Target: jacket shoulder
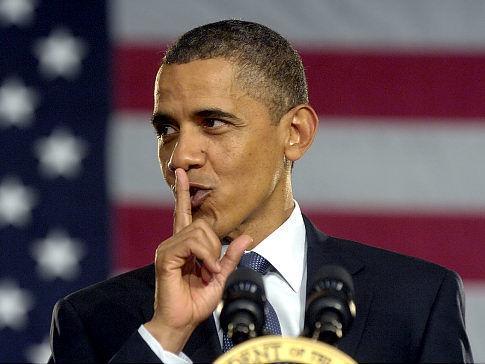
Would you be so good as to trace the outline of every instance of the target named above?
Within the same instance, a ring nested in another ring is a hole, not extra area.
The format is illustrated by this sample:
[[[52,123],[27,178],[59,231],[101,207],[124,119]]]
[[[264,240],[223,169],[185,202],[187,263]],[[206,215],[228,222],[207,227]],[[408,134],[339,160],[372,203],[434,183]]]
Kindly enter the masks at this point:
[[[63,298],[74,304],[79,304],[80,302],[87,301],[91,304],[94,302],[106,299],[112,300],[115,299],[123,299],[124,296],[129,296],[131,301],[137,294],[148,291],[153,290],[154,284],[154,266],[153,264],[124,273],[94,284],[72,293]]]
[[[404,278],[409,278],[415,276],[427,276],[441,279],[446,275],[457,276],[457,274],[451,270],[438,264],[426,260],[381,248],[349,240],[329,236],[327,240],[328,244],[338,246],[344,255],[355,257],[363,262],[367,269],[376,272],[380,272],[383,277],[384,273],[394,275],[393,272]]]
[[[107,362],[120,348],[138,328],[142,324],[150,319],[153,312],[154,288],[154,267],[152,265],[131,271],[84,288],[63,298],[56,303],[53,313],[51,330],[53,350],[57,358],[76,358],[80,361],[89,362]]]
[[[114,314],[128,319],[139,320],[140,315],[150,315],[150,310],[152,310],[154,295],[154,266],[150,265],[145,267],[124,273],[84,288],[70,294],[58,301],[54,309],[54,313],[64,306],[70,306],[84,322],[99,322],[111,320]]]

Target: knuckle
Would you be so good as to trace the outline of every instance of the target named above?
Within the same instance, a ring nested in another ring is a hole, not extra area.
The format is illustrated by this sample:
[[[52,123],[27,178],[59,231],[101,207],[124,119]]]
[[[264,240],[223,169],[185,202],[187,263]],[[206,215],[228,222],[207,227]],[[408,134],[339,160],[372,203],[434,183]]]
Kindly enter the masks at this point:
[[[211,228],[208,222],[202,219],[199,220],[202,227],[207,230],[211,230]]]
[[[203,228],[199,226],[197,226],[196,228],[195,226],[194,233],[195,231],[195,236],[197,236],[197,238],[202,239],[205,237],[205,232]]]
[[[210,236],[212,231],[212,229],[209,224],[209,223],[204,220],[200,219],[199,219],[197,220],[196,221],[196,226],[208,236]]]
[[[167,253],[170,247],[170,240],[172,239],[167,239],[158,245],[155,252],[155,259],[158,260],[162,259]]]
[[[157,257],[161,255],[165,249],[166,249],[167,245],[164,240],[164,242],[160,243],[156,249],[155,253]]]
[[[205,221],[202,219],[198,219],[194,221],[193,224],[195,227],[203,229],[205,226]]]

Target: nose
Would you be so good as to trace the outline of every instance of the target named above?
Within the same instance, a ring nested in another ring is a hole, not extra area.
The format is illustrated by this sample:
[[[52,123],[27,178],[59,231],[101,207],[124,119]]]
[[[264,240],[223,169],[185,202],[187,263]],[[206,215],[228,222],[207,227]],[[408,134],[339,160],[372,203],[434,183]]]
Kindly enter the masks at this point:
[[[181,168],[187,171],[194,168],[199,168],[203,166],[206,160],[206,156],[203,139],[197,131],[198,130],[181,130],[179,133],[179,137],[175,145],[169,160],[168,166],[171,171],[175,171],[177,168]]]

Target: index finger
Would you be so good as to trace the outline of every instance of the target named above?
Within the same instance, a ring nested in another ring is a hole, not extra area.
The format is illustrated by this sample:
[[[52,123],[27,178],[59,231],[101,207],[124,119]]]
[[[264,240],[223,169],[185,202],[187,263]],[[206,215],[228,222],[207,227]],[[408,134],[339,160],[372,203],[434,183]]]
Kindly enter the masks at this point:
[[[184,228],[192,223],[192,216],[188,177],[185,171],[181,168],[177,168],[175,172],[176,177],[175,190],[175,201],[174,218],[174,222],[173,227],[174,233],[177,233]]]

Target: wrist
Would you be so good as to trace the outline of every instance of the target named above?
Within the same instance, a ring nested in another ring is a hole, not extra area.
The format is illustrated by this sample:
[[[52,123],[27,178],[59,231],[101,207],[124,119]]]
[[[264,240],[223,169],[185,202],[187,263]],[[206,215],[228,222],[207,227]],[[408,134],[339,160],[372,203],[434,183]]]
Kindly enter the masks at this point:
[[[163,348],[165,350],[173,353],[177,355],[183,350],[183,348],[188,340],[194,329],[189,327],[177,328],[173,328],[162,324],[153,319],[152,320],[144,324],[144,326],[148,332],[152,335]]]

